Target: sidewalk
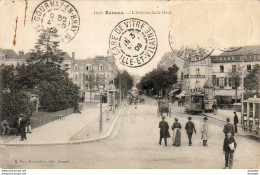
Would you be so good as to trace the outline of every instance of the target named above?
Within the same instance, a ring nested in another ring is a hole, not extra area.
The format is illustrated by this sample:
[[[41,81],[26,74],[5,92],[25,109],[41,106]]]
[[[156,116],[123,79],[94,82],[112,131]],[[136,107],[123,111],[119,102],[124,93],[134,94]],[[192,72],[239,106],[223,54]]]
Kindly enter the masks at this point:
[[[34,145],[41,144],[55,144],[64,143],[69,141],[71,137],[81,130],[87,125],[93,121],[99,118],[100,114],[100,109],[98,105],[97,106],[93,106],[82,110],[81,113],[75,113],[67,116],[60,120],[56,120],[40,127],[36,128],[32,130],[32,134],[27,134],[27,140],[25,141],[20,141],[20,136],[15,139],[7,143],[8,144],[19,144],[23,145],[30,144],[36,144]],[[107,109],[107,105],[103,104],[103,114]]]
[[[208,115],[206,116],[211,117],[221,121],[226,122],[226,119],[229,118],[230,118],[231,123],[233,123],[234,113],[232,113],[236,111],[232,110],[226,110],[218,109],[216,113],[217,114],[211,113],[205,113],[205,115]],[[239,120],[238,126],[243,126],[240,124],[241,116],[241,112],[236,112]]]

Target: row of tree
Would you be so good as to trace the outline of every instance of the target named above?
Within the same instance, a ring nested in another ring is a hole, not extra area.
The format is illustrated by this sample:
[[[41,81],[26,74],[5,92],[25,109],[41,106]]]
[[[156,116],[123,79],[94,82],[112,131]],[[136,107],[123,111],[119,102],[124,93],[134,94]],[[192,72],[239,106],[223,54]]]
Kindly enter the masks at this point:
[[[167,70],[162,69],[164,68],[158,68],[154,69],[150,72],[146,74],[142,77],[140,82],[137,84],[137,88],[140,89],[149,91],[152,90],[154,94],[159,94],[159,91],[168,89],[172,87],[172,85],[176,84],[178,79],[177,75],[179,69],[177,65],[173,64],[174,65]]]
[[[72,107],[77,108],[79,97],[79,89],[70,79],[66,69],[61,69],[61,64],[63,61],[63,57],[64,53],[58,49],[59,43],[51,40],[52,34],[48,31],[44,31],[39,37],[38,41],[36,42],[35,47],[30,54],[30,57],[26,60],[28,64],[17,65],[16,67],[3,65],[0,66],[0,83],[1,81],[0,90],[0,101],[1,99],[0,113],[1,119],[10,119],[22,113],[30,117],[35,108],[35,105],[32,99],[39,99],[41,108],[46,111],[56,111]]]

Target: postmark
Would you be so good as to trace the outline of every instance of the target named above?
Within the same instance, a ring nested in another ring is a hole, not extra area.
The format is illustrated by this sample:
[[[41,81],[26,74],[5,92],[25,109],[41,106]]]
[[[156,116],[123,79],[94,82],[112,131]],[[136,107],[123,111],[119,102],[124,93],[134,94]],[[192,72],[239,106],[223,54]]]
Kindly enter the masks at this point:
[[[169,42],[169,44],[173,52],[180,58],[186,61],[193,62],[195,62],[203,60],[210,56],[214,50],[214,48],[205,46],[195,45],[194,44],[190,45],[187,41],[187,45],[183,45],[179,47],[178,47],[174,37],[173,34],[174,31],[170,29],[169,32],[168,38]]]
[[[80,17],[77,10],[72,4],[65,0],[45,0],[36,7],[31,18],[33,26],[37,33],[41,33],[43,29],[44,30],[49,30],[53,33],[54,33],[60,42],[62,42],[66,43],[72,40],[77,34],[79,30],[80,26]]]
[[[134,68],[136,67],[140,67],[146,64],[151,61],[156,53],[158,44],[157,36],[153,28],[146,22],[142,20],[134,18],[129,18],[131,19],[126,19],[118,23],[112,31],[109,40],[109,44],[110,50],[114,57],[119,60],[120,63],[126,66]]]

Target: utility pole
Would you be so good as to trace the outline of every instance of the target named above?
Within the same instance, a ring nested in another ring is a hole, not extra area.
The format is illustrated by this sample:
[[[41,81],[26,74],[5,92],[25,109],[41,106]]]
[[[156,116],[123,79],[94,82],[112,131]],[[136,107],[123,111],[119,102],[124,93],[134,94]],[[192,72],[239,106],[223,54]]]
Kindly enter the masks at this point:
[[[101,92],[100,95],[100,125],[99,130],[100,134],[102,131],[102,126],[103,122],[102,115],[102,106],[103,96]]]

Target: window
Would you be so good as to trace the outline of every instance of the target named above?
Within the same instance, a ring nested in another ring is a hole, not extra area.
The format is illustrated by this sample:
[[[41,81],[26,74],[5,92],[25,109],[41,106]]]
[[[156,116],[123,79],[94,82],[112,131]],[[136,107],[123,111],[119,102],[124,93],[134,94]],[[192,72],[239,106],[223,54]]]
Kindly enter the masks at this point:
[[[224,86],[227,87],[227,85],[228,81],[227,83],[227,78],[224,78]]]
[[[104,69],[103,65],[99,65],[99,70],[103,70]]]
[[[232,65],[232,72],[236,72],[236,65]]]
[[[224,88],[224,78],[220,78],[219,81],[219,86],[220,88]]]
[[[12,56],[9,58],[14,59],[14,57]]]
[[[219,86],[219,78],[215,79],[217,80],[216,83],[217,86]]]
[[[74,68],[74,70],[78,70],[78,65],[75,65]]]
[[[75,75],[75,80],[78,80],[78,75]]]
[[[224,71],[224,66],[222,65],[220,65],[220,72],[223,73]]]
[[[212,75],[212,82],[215,87],[216,84],[216,75]]]
[[[251,68],[251,64],[249,64],[248,66],[247,64],[247,69],[248,71],[251,70],[252,66]]]
[[[229,77],[228,82],[229,86],[232,86],[232,79],[230,78]]]

